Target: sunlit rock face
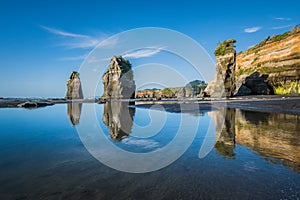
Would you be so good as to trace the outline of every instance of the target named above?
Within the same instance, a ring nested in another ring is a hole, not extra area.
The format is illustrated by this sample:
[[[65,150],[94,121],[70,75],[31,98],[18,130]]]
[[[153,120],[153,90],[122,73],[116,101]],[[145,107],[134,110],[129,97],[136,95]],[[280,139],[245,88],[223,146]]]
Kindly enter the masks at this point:
[[[133,123],[133,119],[135,112],[135,108],[133,107],[129,107],[129,102],[112,101],[110,102],[106,102],[104,105],[104,112],[102,118],[103,121],[106,126],[108,126],[110,133],[111,138],[116,141],[120,141],[131,133],[131,131]]]
[[[70,121],[72,125],[76,125],[79,124],[80,117],[82,108],[82,103],[69,103],[71,104],[67,104],[67,113],[69,117]]]
[[[65,98],[68,99],[83,99],[83,95],[81,83],[78,72],[73,71],[70,76],[67,82],[67,92]]]
[[[111,59],[110,64],[108,69],[105,73],[102,78],[103,83],[104,87],[104,91],[103,95],[101,99],[103,100],[112,99],[133,99],[135,96],[135,91],[136,87],[135,82],[133,79],[133,72],[131,68],[131,65],[128,60],[123,59],[121,56],[115,56]]]
[[[205,95],[213,97],[218,97],[224,92],[224,96],[228,97],[238,95],[260,95],[277,94],[300,95],[300,26],[296,26],[294,29],[283,34],[269,37],[247,50],[236,55],[233,44],[236,43],[234,39],[224,41],[217,47],[215,52],[216,60],[216,73],[212,81],[210,81],[205,91]]]
[[[236,73],[238,82],[243,82],[245,78],[256,72],[257,72],[268,77],[265,80],[269,87],[269,89],[266,93],[265,90],[257,90],[253,88],[253,93],[282,94],[300,94],[300,87],[299,83],[300,77],[300,27],[296,27],[290,31],[283,34],[267,38],[258,44],[244,52],[238,53],[236,60]]]

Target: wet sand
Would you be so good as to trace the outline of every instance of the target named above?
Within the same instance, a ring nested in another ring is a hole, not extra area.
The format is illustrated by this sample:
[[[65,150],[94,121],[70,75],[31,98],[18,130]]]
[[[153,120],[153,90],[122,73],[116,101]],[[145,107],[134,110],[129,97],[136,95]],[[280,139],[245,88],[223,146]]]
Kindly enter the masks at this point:
[[[276,112],[281,113],[300,114],[300,96],[284,96],[271,95],[267,96],[249,96],[237,97],[226,99],[171,99],[152,101],[135,100],[135,107],[158,109],[163,109],[169,112],[198,112],[202,110],[207,110],[216,109],[220,107],[239,108],[244,110],[248,110],[262,112]],[[75,102],[76,103],[93,103],[97,102],[97,99],[69,100],[63,99],[0,99],[0,108],[12,108],[21,107],[20,104],[28,102],[33,102],[37,103],[37,108],[56,104],[69,103]],[[153,106],[155,105],[161,105],[159,106]]]
[[[261,112],[272,112],[292,114],[300,114],[300,97],[296,96],[292,97],[282,96],[277,96],[247,96],[216,100],[218,99],[210,100],[205,100],[199,101],[191,100],[171,101],[167,101],[137,102],[136,105],[137,107],[146,108],[161,109],[163,108],[152,106],[158,104],[162,106],[166,111],[173,112],[190,112],[195,110],[195,103],[199,107],[199,111],[204,110],[213,109],[217,109],[218,107],[239,108],[245,110]],[[191,105],[180,106],[184,104],[189,104]]]

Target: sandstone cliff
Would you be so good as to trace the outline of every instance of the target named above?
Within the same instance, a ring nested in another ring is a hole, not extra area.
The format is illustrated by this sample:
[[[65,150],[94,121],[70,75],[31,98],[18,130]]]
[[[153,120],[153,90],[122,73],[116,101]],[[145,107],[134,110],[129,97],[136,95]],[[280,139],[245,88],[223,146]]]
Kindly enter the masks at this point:
[[[240,82],[245,80],[245,76],[249,76],[255,72],[265,76],[263,78],[269,87],[268,88],[269,91],[263,92],[269,94],[300,94],[300,86],[298,86],[300,77],[300,27],[295,27],[293,30],[285,33],[284,34],[266,38],[265,40],[246,51],[238,54],[237,58],[237,62],[236,75]]]
[[[236,40],[227,40],[223,42],[217,47],[215,52],[216,58],[216,74],[213,80],[209,84],[205,92],[209,96],[216,96],[222,92],[222,86],[225,91],[223,96],[229,97],[234,95],[265,94],[286,94],[291,95],[300,94],[300,87],[299,83],[300,75],[300,27],[295,27],[293,30],[285,33],[284,34],[266,38],[265,40],[244,52],[240,52],[236,57],[233,44]]]
[[[70,76],[67,82],[67,92],[65,98],[68,99],[83,99],[83,94],[82,90],[81,83],[79,76],[79,73],[75,71],[73,71]]]
[[[123,59],[121,56],[115,56],[111,59],[110,63],[109,68],[105,74],[103,75],[102,79],[104,87],[104,91],[103,95],[101,99],[105,100],[110,99],[130,99],[134,98],[135,94],[135,89],[136,87],[135,82],[133,79],[133,73],[131,67],[131,65],[128,60]]]

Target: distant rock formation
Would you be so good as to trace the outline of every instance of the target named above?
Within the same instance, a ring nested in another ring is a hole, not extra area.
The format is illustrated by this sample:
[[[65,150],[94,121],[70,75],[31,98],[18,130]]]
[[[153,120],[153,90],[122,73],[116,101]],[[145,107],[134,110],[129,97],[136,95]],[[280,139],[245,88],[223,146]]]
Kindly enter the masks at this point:
[[[120,56],[115,56],[111,59],[110,63],[109,68],[105,73],[102,78],[103,83],[104,87],[104,92],[102,97],[101,98],[102,100],[113,99],[133,99],[135,96],[135,91],[136,87],[135,82],[133,79],[133,73],[131,67],[131,65],[129,61],[124,59]]]
[[[179,87],[175,87],[160,89],[152,88],[154,89],[148,89],[136,91],[136,98],[139,99],[159,100],[163,98],[176,98],[195,97],[199,97],[207,85],[204,81],[196,80],[192,81],[185,85],[187,86]]]
[[[83,95],[81,83],[79,76],[79,73],[75,71],[73,71],[70,76],[70,77],[67,82],[67,92],[65,98],[68,99],[83,99]]]
[[[133,107],[129,107],[129,102],[112,101],[110,102],[106,102],[104,105],[104,110],[102,118],[103,123],[108,126],[110,133],[111,138],[115,141],[121,141],[123,138],[128,136],[131,132],[131,131],[133,124],[133,119],[135,112],[135,108]]]
[[[209,82],[208,85],[204,91],[205,96],[218,97],[225,97],[223,96],[229,97],[233,96],[235,89],[235,79],[236,57],[236,53],[234,43],[237,42],[233,39],[229,39],[231,40],[226,40],[221,43],[216,49],[215,51],[216,61],[216,73],[212,81]]]

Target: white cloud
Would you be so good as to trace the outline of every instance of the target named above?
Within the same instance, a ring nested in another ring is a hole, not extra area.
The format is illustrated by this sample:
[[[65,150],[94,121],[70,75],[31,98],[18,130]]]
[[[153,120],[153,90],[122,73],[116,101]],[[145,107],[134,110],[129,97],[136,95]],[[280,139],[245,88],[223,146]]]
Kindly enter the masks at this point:
[[[284,21],[290,21],[292,19],[290,18],[278,17],[274,18],[277,20]]]
[[[258,31],[262,29],[262,27],[252,27],[244,29],[244,32],[249,33],[253,33]]]
[[[152,47],[150,48],[141,49],[129,52],[124,54],[123,57],[130,58],[136,58],[149,57],[154,55],[162,51],[163,49],[164,48],[159,48]]]

